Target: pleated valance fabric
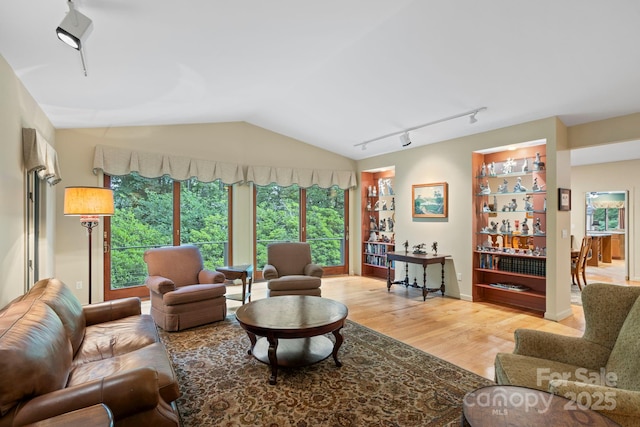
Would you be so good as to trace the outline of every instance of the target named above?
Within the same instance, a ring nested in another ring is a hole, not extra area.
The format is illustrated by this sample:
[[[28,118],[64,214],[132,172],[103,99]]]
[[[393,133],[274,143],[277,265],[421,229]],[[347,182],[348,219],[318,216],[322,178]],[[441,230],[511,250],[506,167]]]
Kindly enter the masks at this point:
[[[624,208],[625,204],[625,200],[604,200],[602,201],[592,201],[592,206],[595,208]]]
[[[95,150],[93,167],[94,173],[101,169],[106,174],[121,176],[135,172],[146,178],[157,178],[163,176],[168,176],[177,181],[183,181],[191,178],[195,178],[202,182],[212,182],[219,179],[226,184],[232,184],[244,182],[244,174],[240,165],[219,162],[201,159],[195,159],[178,156],[129,150],[125,149],[98,145]]]
[[[287,168],[263,166],[246,166],[247,173],[245,178],[242,165],[218,162],[201,159],[194,159],[178,156],[129,150],[122,148],[99,145],[95,148],[93,167],[94,173],[100,170],[107,174],[119,176],[125,175],[135,172],[147,178],[155,178],[163,176],[167,176],[179,181],[195,178],[203,182],[211,182],[219,179],[226,184],[252,182],[257,185],[268,185],[274,183],[281,186],[288,186],[296,184],[304,189],[316,185],[322,188],[329,188],[335,185],[342,189],[349,189],[357,186],[356,173],[352,171],[340,171],[328,170]]]
[[[317,185],[321,188],[329,188],[333,186],[337,186],[344,190],[356,187],[357,185],[356,175],[354,171],[343,171],[289,168],[262,166],[249,166],[247,172],[247,181],[262,186],[274,183],[281,186],[289,186],[295,184],[303,188],[308,188]]]
[[[25,169],[29,172],[36,172],[40,179],[46,180],[51,185],[55,185],[61,181],[61,176],[56,151],[42,136],[37,130],[30,128],[22,128],[23,144],[23,154]]]

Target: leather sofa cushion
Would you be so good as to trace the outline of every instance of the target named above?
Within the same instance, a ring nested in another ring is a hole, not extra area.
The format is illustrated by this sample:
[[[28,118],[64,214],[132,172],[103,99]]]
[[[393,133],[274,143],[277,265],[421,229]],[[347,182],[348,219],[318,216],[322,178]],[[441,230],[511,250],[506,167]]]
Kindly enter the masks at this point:
[[[621,328],[614,346],[610,354],[606,367],[607,373],[615,373],[617,377],[617,387],[623,389],[640,391],[640,356],[640,319],[640,298],[637,298]]]
[[[37,299],[43,302],[53,309],[63,323],[71,342],[74,354],[77,352],[83,340],[86,324],[81,303],[75,296],[68,287],[63,284],[60,280],[51,278],[38,281],[29,291],[24,297],[23,300]]]
[[[159,341],[157,330],[150,315],[138,315],[88,326],[87,325],[84,340],[75,356],[73,363],[75,365],[106,359],[139,349]]]
[[[195,284],[193,285],[180,287],[173,291],[163,294],[163,303],[166,305],[173,305],[186,304],[205,300],[209,300],[220,297],[224,297],[226,290],[226,285],[218,283],[216,284]]]
[[[29,398],[54,391],[65,387],[70,370],[72,358],[72,347],[60,318],[48,305],[36,300],[24,300],[11,304],[0,316],[0,414],[4,415],[22,399]]]
[[[141,367],[152,367],[158,371],[158,386],[160,395],[165,402],[172,402],[178,398],[180,394],[174,371],[164,346],[160,343],[155,343],[136,350],[110,358],[98,361],[81,364],[73,367],[68,381],[67,387],[81,384]]]

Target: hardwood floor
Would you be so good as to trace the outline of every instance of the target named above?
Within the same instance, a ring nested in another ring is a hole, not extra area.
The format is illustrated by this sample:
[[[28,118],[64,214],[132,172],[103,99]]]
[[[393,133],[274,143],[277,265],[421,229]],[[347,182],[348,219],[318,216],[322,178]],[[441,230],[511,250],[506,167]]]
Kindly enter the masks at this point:
[[[323,277],[322,296],[345,303],[349,309],[348,319],[392,337],[489,379],[494,379],[494,360],[496,352],[513,352],[514,344],[513,333],[516,328],[532,328],[572,336],[581,336],[584,326],[584,318],[581,306],[572,306],[573,315],[560,322],[547,321],[537,315],[511,308],[484,303],[474,303],[432,294],[423,303],[421,290],[394,285],[388,292],[384,280],[355,276]],[[253,285],[253,300],[266,297],[266,282],[258,282]],[[228,301],[229,312],[241,305],[234,301]]]
[[[640,282],[627,280],[626,281],[625,260],[612,259],[612,263],[600,263],[598,267],[587,266],[586,271],[587,283],[602,282],[606,282],[619,284],[636,285],[640,285]]]

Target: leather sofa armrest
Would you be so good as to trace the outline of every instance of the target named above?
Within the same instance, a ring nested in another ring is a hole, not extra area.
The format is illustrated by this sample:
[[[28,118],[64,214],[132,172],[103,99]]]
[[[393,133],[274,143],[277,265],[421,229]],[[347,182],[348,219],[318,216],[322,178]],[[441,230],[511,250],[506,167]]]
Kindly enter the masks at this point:
[[[277,270],[274,265],[266,264],[263,269],[263,278],[266,280],[276,279],[280,276],[279,275]]]
[[[130,297],[99,303],[91,304],[83,306],[83,310],[87,326],[106,322],[124,318],[130,316],[142,314],[141,307],[141,300],[137,297]]]
[[[514,332],[515,344],[515,348],[513,353],[532,357],[540,358],[587,368],[597,370],[601,367],[606,365],[610,353],[610,349],[579,337],[565,336],[553,333],[543,331],[527,329],[518,329]]]
[[[561,396],[573,401],[578,405],[587,405],[592,409],[616,420],[620,417],[637,420],[640,415],[640,391],[627,390],[605,385],[594,384],[555,379],[550,381],[549,386],[549,391],[554,394]],[[588,399],[585,397],[587,394],[592,397]]]
[[[138,413],[150,410],[158,406],[160,400],[157,371],[150,367],[141,367],[79,385],[58,390],[38,396],[17,407],[14,417],[14,425],[23,425],[37,422],[76,410],[90,407],[97,404],[104,404],[112,411],[113,417],[117,421]]]
[[[307,264],[304,269],[304,274],[308,276],[320,277],[320,279],[323,275],[323,268],[319,265],[315,264],[311,263],[313,264]]]
[[[198,274],[199,284],[209,284],[224,283],[226,279],[225,275],[221,272],[208,270],[203,268]]]
[[[151,291],[161,295],[163,295],[168,292],[175,291],[176,287],[175,283],[170,279],[160,276],[148,276],[145,282],[145,284]]]

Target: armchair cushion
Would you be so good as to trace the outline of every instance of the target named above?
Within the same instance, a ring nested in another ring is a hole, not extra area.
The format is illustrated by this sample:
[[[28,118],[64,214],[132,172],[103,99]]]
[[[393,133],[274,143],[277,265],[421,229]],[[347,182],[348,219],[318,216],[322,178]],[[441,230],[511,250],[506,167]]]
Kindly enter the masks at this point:
[[[319,288],[321,285],[321,280],[319,277],[298,275],[292,275],[288,276],[284,276],[277,279],[273,279],[269,281],[269,289],[273,291],[300,290],[305,290]]]
[[[168,306],[191,303],[220,297],[224,297],[227,288],[218,284],[195,284],[195,285],[180,287],[173,291],[164,294],[163,299],[164,304]]]

